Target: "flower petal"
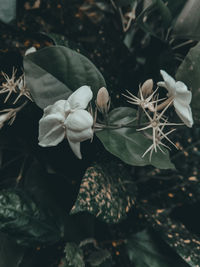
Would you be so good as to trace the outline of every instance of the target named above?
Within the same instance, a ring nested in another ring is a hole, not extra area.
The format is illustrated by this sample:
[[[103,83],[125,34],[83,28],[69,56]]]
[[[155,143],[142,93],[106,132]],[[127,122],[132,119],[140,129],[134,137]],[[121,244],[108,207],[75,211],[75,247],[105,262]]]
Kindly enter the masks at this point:
[[[80,142],[73,142],[68,139],[69,144],[72,150],[76,156],[80,159],[82,159],[82,156],[80,150]]]
[[[67,130],[67,137],[70,141],[75,142],[80,142],[84,141],[88,139],[91,139],[93,136],[93,132],[92,128],[89,128],[82,131],[78,132],[76,132],[71,130]]]
[[[176,96],[177,100],[179,100],[183,103],[187,103],[189,105],[191,101],[192,97],[192,95],[191,91],[188,90],[186,85],[183,82],[179,81],[177,82],[176,83]]]
[[[61,142],[64,139],[65,135],[65,130],[63,127],[62,118],[63,117],[57,114],[53,114],[43,117],[39,122],[39,138],[38,136],[39,141],[39,145],[44,147],[55,146]]]
[[[163,70],[160,70],[160,72],[162,76],[166,86],[164,87],[168,90],[169,96],[169,97],[174,95],[175,93],[175,86],[176,82],[175,81],[168,73]]]
[[[190,106],[188,104],[184,104],[180,101],[177,101],[175,98],[174,103],[175,110],[177,114],[184,123],[187,126],[191,128],[193,124],[192,112]]]
[[[73,94],[69,96],[68,101],[70,105],[71,109],[85,109],[88,105],[93,96],[93,94],[90,88],[90,87],[85,85],[76,90]]]
[[[63,118],[63,123],[65,119],[70,111],[70,107],[68,101],[66,100],[59,100],[57,101],[52,105],[47,106],[44,110],[44,115],[42,116],[46,116],[52,114],[60,114]]]
[[[75,131],[82,131],[86,129],[91,127],[93,124],[93,118],[90,113],[85,110],[76,110],[68,115],[67,119],[65,121],[66,128]]]

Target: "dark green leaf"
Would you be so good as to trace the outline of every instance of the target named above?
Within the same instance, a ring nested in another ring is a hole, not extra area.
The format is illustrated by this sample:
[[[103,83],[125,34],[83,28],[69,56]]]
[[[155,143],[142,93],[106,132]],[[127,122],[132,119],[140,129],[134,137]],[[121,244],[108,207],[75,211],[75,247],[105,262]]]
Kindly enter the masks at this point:
[[[108,116],[108,120],[109,124],[122,126],[123,125],[128,124],[129,127],[124,126],[123,128],[115,129],[105,129],[96,133],[97,136],[101,141],[106,149],[111,153],[119,158],[126,163],[135,166],[139,166],[152,165],[158,168],[163,169],[167,169],[174,168],[174,165],[170,161],[169,155],[168,151],[164,148],[165,154],[158,150],[158,152],[153,154],[151,161],[149,161],[149,153],[142,158],[142,156],[147,149],[152,145],[152,141],[148,139],[142,134],[136,131],[135,123],[136,115],[136,110],[129,108],[118,108],[110,112]],[[130,125],[132,126],[130,129]]]
[[[137,120],[136,114],[136,110],[132,108],[126,107],[118,107],[120,108],[116,108],[111,111],[108,116],[108,120],[109,124],[122,125],[136,125],[136,118]]]
[[[25,57],[24,62],[24,66],[27,86],[30,90],[33,98],[36,103],[39,107],[44,108],[49,105],[54,103],[58,100],[63,99],[67,99],[71,93],[80,87],[84,85],[90,86],[93,92],[95,97],[99,88],[106,86],[103,76],[100,73],[90,60],[89,60],[84,56],[74,51],[69,48],[61,46],[54,46],[52,47],[44,48],[35,53],[32,53]]]
[[[80,188],[78,197],[71,211],[71,214],[75,214],[83,211],[87,211],[91,213],[97,217],[108,223],[117,223],[122,219],[126,218],[126,214],[130,209],[134,203],[135,195],[135,186],[133,189],[133,182],[127,179],[128,175],[126,177],[122,177],[123,175],[121,170],[119,173],[119,166],[115,166],[115,170],[111,167],[113,163],[109,163],[109,170],[112,174],[98,166],[88,168],[83,178]]]
[[[1,5],[0,12],[0,21],[4,22],[5,23],[9,23],[13,21],[15,19],[16,15],[16,0],[9,0],[3,1],[5,0],[0,0],[0,7]]]
[[[21,247],[12,241],[14,240],[9,239],[8,236],[4,235],[1,232],[0,235],[0,266],[3,267],[19,267],[24,255],[25,251],[26,250],[22,247]]]
[[[132,5],[136,0],[115,0],[115,2],[114,0],[115,4],[121,7],[126,6]]]
[[[133,262],[135,267],[170,267],[172,266],[181,267],[185,266],[179,257],[172,257],[173,253],[170,258],[169,256],[169,247],[163,246],[162,242],[161,242],[150,232],[146,230],[143,231],[138,233],[134,235],[129,239],[128,238],[127,246],[127,250],[130,261]]]
[[[182,11],[178,17],[174,26],[173,33],[174,37],[177,38],[200,40],[200,26],[199,28],[200,22],[200,11],[199,13],[200,5],[200,1],[198,0],[194,0],[192,1],[187,1]]]
[[[165,2],[170,10],[172,14],[173,18],[178,15],[183,8],[185,4],[188,1],[186,0],[181,0],[177,1],[171,0],[166,0]]]
[[[198,43],[195,47],[191,48],[189,52],[182,63],[179,67],[176,74],[176,79],[180,81],[182,81],[188,86],[191,91],[192,89],[192,102],[191,104],[194,115],[195,120],[199,123],[199,117],[200,105],[199,107],[200,99],[200,43]]]
[[[65,257],[69,266],[78,267],[85,267],[83,251],[82,250],[79,246],[74,243],[67,243],[65,247]]]
[[[151,14],[155,13],[153,12],[158,12],[157,15],[152,16],[157,19],[158,15],[161,17],[161,23],[162,23],[164,28],[168,28],[170,26],[172,19],[171,13],[169,9],[164,3],[162,0],[152,0],[147,2],[147,5],[140,15],[136,18],[136,23],[146,32],[152,35],[153,36],[158,37],[158,35],[156,33],[156,29],[153,28],[147,20],[146,22],[145,16],[146,18],[148,17],[149,18]]]
[[[93,252],[89,255],[88,262],[89,262],[91,266],[99,266],[106,260],[111,257],[111,255],[109,251],[108,250],[104,250],[103,249]]]
[[[61,234],[60,230],[54,222],[53,218],[38,208],[34,202],[26,195],[20,191],[9,190],[5,191],[1,191],[0,196],[0,230],[5,233],[11,236],[15,239],[17,243],[25,245],[33,245],[43,243],[52,243],[57,241],[61,238]]]

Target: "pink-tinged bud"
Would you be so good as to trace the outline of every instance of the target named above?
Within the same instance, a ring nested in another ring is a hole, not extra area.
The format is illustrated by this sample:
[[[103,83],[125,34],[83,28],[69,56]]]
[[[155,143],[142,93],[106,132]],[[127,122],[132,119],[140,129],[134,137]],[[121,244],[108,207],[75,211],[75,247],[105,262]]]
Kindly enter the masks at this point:
[[[97,108],[98,108],[100,112],[105,113],[107,113],[109,109],[110,105],[110,99],[109,94],[106,88],[105,87],[101,87],[103,88],[100,88],[97,95],[96,102]]]
[[[143,84],[141,88],[142,92],[144,98],[148,97],[153,91],[153,80],[151,79],[147,79],[149,80],[146,80]]]

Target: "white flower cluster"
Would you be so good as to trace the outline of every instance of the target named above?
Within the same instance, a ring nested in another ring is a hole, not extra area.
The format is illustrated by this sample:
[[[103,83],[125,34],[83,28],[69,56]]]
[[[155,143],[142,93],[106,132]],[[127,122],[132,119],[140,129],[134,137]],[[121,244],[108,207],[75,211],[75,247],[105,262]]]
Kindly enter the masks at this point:
[[[173,104],[177,114],[187,127],[192,127],[193,123],[192,112],[190,106],[192,96],[191,92],[187,88],[187,87],[183,82],[177,81],[177,82],[168,74],[162,70],[160,72],[162,76],[164,81],[158,82],[157,84],[158,86],[166,88],[168,92],[167,95],[168,98],[160,104],[157,103],[165,99],[160,99],[155,95],[158,89],[158,87],[153,93],[153,85],[152,80],[147,80],[139,89],[139,97],[135,96],[128,91],[129,95],[125,95],[129,103],[140,106],[140,107],[145,114],[149,121],[145,127],[138,129],[138,131],[145,131],[144,133],[148,138],[153,140],[153,144],[144,152],[143,157],[150,151],[150,161],[152,156],[153,151],[157,152],[157,148],[164,153],[161,146],[171,149],[162,142],[164,138],[176,147],[174,143],[167,136],[176,129],[173,129],[164,134],[164,127],[167,126],[179,125],[177,124],[168,122],[164,114],[171,104]],[[145,130],[152,129],[152,133],[151,135]],[[154,112],[152,117],[147,111]],[[162,109],[161,113],[157,112]]]
[[[89,112],[85,110],[93,96],[91,89],[87,86],[83,86],[78,89],[66,100],[60,100],[49,106],[45,108],[43,116],[39,122],[39,145],[44,147],[55,146],[61,142],[66,137],[70,146],[75,155],[80,159],[82,158],[80,150],[80,142],[84,141],[93,137],[93,131],[92,127],[93,123],[93,118]]]

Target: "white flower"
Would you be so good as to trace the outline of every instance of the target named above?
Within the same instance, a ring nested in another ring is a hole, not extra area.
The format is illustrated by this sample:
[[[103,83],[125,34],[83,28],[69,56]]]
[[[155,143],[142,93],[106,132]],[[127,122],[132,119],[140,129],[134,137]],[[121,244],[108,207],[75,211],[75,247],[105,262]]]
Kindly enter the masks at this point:
[[[33,47],[28,48],[25,52],[25,56],[29,55],[27,54],[33,53],[37,51],[35,47],[31,46]]]
[[[60,100],[49,106],[45,108],[43,116],[39,122],[39,145],[45,147],[51,146],[55,146],[61,142],[66,137],[72,150],[79,159],[82,158],[80,150],[80,142],[87,140],[92,138],[93,134],[92,126],[93,124],[93,119],[90,113],[84,110],[87,106],[89,102],[92,98],[93,94],[89,86],[83,86],[78,89],[66,100]]]
[[[177,114],[181,119],[188,127],[192,127],[193,123],[192,112],[190,107],[190,103],[192,98],[192,94],[191,93],[187,88],[187,87],[184,83],[180,81],[176,81],[168,74],[165,71],[161,70],[160,72],[162,76],[164,81],[158,82],[157,85],[166,88],[168,91],[168,97],[172,97],[173,99],[173,104],[175,108],[175,110]]]

